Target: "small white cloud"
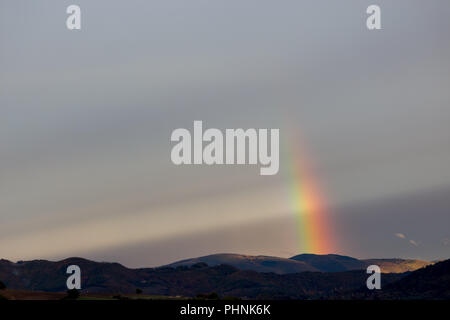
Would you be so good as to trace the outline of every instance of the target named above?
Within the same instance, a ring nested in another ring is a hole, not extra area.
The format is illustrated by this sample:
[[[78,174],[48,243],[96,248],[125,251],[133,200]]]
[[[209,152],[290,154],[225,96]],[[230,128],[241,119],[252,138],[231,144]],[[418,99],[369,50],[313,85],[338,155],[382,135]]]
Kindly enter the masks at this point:
[[[395,236],[402,239],[405,239],[407,237],[402,233],[395,233]]]
[[[418,245],[415,241],[411,239],[411,240],[408,241],[413,245],[417,247]]]
[[[450,239],[448,238],[443,238],[442,240],[442,244],[445,246],[449,246],[450,244]]]

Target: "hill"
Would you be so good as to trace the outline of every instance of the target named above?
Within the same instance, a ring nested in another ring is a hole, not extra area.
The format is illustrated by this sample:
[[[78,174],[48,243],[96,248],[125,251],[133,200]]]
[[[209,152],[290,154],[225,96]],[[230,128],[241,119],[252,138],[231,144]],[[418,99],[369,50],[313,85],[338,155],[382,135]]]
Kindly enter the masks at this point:
[[[25,291],[41,291],[37,296],[49,299],[58,298],[58,295],[46,295],[41,292],[66,292],[67,267],[73,263],[81,267],[82,293],[87,295],[98,294],[120,294],[127,295],[134,294],[137,288],[141,289],[144,295],[172,297],[194,297],[199,294],[218,293],[220,297],[229,296],[252,299],[414,299],[418,298],[435,299],[450,299],[450,260],[443,261],[412,272],[398,273],[387,273],[382,275],[382,291],[368,291],[365,285],[367,277],[365,270],[357,270],[333,272],[306,271],[297,273],[278,274],[274,272],[259,272],[252,270],[244,270],[225,264],[209,266],[199,258],[182,261],[169,267],[129,269],[117,263],[97,262],[79,258],[71,258],[60,261],[33,260],[15,263],[5,260],[0,260],[0,279],[10,291],[3,291],[0,296],[9,292],[11,297],[23,298],[36,296]],[[315,268],[341,270],[345,268],[358,267],[358,262],[371,263],[379,260],[359,260],[349,257],[335,255],[321,256],[307,256],[300,257],[310,262],[291,260],[295,263],[311,265]],[[233,263],[240,260],[247,265],[251,257],[234,255],[219,255],[219,257]],[[269,261],[274,261],[272,257],[259,256],[254,263],[258,267]],[[408,260],[383,259],[381,263],[391,263],[397,266]],[[280,258],[274,265],[265,265],[277,271],[276,266],[284,265],[284,259]],[[218,255],[208,256],[214,262]]]
[[[369,291],[365,288],[361,288],[344,293],[335,296],[334,299],[347,299],[366,300],[370,299],[385,300],[446,300],[450,299],[450,259],[444,261],[438,262],[432,265],[429,265],[424,268],[411,272],[403,273],[404,276],[396,281],[389,281],[389,283],[384,283],[384,274],[381,281],[382,285],[381,290],[377,290]]]
[[[417,270],[433,263],[432,262],[409,259],[368,259],[362,260],[347,256],[332,254],[323,255],[309,254],[301,254],[290,258],[290,259],[304,262],[323,272],[335,272],[366,269],[370,265],[378,265],[381,269],[383,273],[400,273]]]
[[[168,265],[165,267],[191,266],[198,263],[205,263],[210,266],[215,266],[223,264],[229,265],[241,270],[251,270],[259,272],[273,272],[278,274],[297,273],[307,271],[320,271],[320,270],[302,261],[297,261],[289,259],[269,256],[255,256],[236,254],[224,253],[226,254],[216,254],[183,260]]]
[[[248,270],[239,270],[229,265],[208,266],[203,263],[198,263],[191,266],[166,267],[162,268],[129,269],[118,264],[96,262],[78,258],[72,258],[57,262],[39,260],[17,263],[6,261],[0,262],[0,278],[10,290],[29,290],[53,292],[66,292],[65,283],[67,276],[64,272],[69,264],[78,264],[82,271],[82,293],[102,293],[133,294],[138,287],[147,295],[179,296],[192,297],[202,294],[216,292],[221,296],[230,296],[253,299],[322,299],[360,288],[364,284],[367,277],[366,273],[361,270],[335,273],[305,272],[280,275],[273,273],[264,273]],[[387,283],[403,278],[403,274],[388,274],[383,280]]]
[[[433,264],[433,262],[425,261],[421,260],[405,259],[367,259],[362,261],[368,265],[378,265],[381,269],[383,273],[400,273],[417,270]]]
[[[396,282],[386,285],[385,289],[377,295],[378,297],[386,299],[394,299],[401,297],[404,299],[450,299],[450,260],[446,260],[413,272]]]
[[[229,265],[241,270],[251,270],[259,272],[273,272],[279,274],[285,274],[302,272],[307,271],[334,272],[357,270],[365,270],[369,265],[374,264],[379,265],[383,273],[401,273],[416,270],[432,263],[431,262],[407,259],[372,259],[362,260],[347,256],[332,254],[323,255],[311,254],[302,254],[289,258],[290,259],[268,256],[256,256],[224,253],[226,254],[216,254],[183,260],[167,265],[167,267],[190,266],[199,263],[205,263],[210,266],[214,266],[224,264]]]
[[[323,272],[336,272],[354,270],[361,270],[366,268],[367,264],[364,262],[355,258],[340,255],[332,254],[323,255],[309,254],[302,254],[289,258],[296,261],[301,261],[306,263],[314,267]]]

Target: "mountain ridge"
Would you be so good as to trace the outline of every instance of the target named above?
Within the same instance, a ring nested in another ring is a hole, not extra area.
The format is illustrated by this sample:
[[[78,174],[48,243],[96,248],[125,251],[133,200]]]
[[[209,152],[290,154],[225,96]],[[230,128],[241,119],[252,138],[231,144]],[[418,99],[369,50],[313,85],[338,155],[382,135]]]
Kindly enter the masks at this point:
[[[76,257],[54,262],[43,260],[21,261],[16,263],[0,259],[0,280],[5,283],[7,288],[14,290],[25,290],[51,292],[66,292],[66,269],[71,264],[78,264],[81,269],[82,292],[87,294],[96,293],[132,294],[139,288],[145,294],[149,295],[194,297],[200,294],[215,292],[221,297],[230,296],[246,299],[403,299],[426,297],[432,299],[449,296],[450,280],[450,260],[446,260],[415,271],[402,273],[387,273],[382,275],[382,290],[370,291],[366,287],[367,272],[363,270],[332,272],[307,271],[298,273],[278,274],[271,272],[258,272],[251,270],[241,270],[229,265],[209,266],[205,263],[199,262],[189,266],[183,265],[168,267],[130,269],[118,263],[98,262]],[[346,259],[334,256],[333,258]]]
[[[230,265],[241,270],[251,270],[259,272],[273,272],[279,274],[292,273],[296,273],[308,271],[320,271],[320,270],[304,262],[292,260],[288,258],[283,258],[271,256],[259,255],[255,256],[230,253],[220,253],[216,254],[181,260],[164,266],[165,267],[191,266],[197,263],[205,263],[210,266],[214,266],[224,264]]]
[[[259,272],[273,272],[279,274],[284,274],[308,271],[331,272],[336,272],[366,269],[369,265],[374,264],[379,265],[383,273],[401,273],[409,271],[413,271],[433,263],[428,261],[409,259],[392,258],[386,259],[359,259],[348,256],[333,254],[320,255],[316,254],[301,254],[288,258],[284,258],[261,255],[256,256],[228,253],[220,253],[177,261],[164,266],[165,267],[189,266],[198,263],[205,263],[211,266],[226,264],[230,265],[242,270],[251,270]]]
[[[56,261],[37,259],[25,261],[21,260],[14,262],[4,259],[0,259],[0,266],[3,264],[10,264],[18,266],[28,264],[38,264],[47,262],[51,262],[59,264],[79,264],[90,263],[109,264],[122,267],[131,270],[167,268],[176,268],[182,266],[190,266],[200,263],[205,263],[209,266],[215,266],[224,264],[232,266],[240,270],[250,270],[258,272],[271,272],[279,274],[283,274],[296,273],[308,271],[315,272],[337,272],[357,270],[362,270],[373,264],[380,266],[382,273],[401,273],[416,270],[435,263],[438,261],[427,261],[414,259],[386,258],[359,259],[349,256],[334,254],[301,254],[288,258],[263,255],[250,255],[230,253],[217,253],[198,257],[179,260],[165,265],[154,267],[149,267],[129,268],[119,263],[115,262],[96,261],[78,257],[71,257]]]

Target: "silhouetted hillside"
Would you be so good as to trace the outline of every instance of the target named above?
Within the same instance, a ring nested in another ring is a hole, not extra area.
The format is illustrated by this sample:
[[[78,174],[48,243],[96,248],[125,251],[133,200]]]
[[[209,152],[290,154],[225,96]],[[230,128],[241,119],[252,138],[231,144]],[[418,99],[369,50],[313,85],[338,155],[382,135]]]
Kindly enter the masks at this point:
[[[55,262],[38,260],[14,263],[6,260],[0,260],[0,279],[10,290],[30,290],[52,292],[66,292],[67,267],[73,263],[81,267],[82,293],[104,293],[127,294],[135,293],[138,287],[144,294],[153,295],[194,297],[200,294],[216,292],[221,296],[232,296],[253,299],[400,299],[425,298],[429,299],[450,298],[450,259],[413,272],[382,274],[382,291],[369,291],[366,287],[366,280],[368,276],[364,270],[333,272],[306,272],[285,274],[265,273],[248,270],[240,270],[232,266],[226,265],[209,266],[205,263],[201,262],[188,266],[130,269],[116,263],[95,262],[79,258],[72,258]],[[342,262],[342,257],[332,257]]]
[[[365,282],[367,276],[364,271],[355,271],[334,273],[306,272],[280,275],[273,273],[263,273],[247,270],[240,270],[229,265],[208,266],[204,263],[198,263],[191,266],[179,266],[175,268],[166,267],[162,268],[128,269],[117,263],[100,263],[78,258],[72,258],[57,262],[53,262],[42,260],[14,263],[4,260],[0,262],[0,278],[11,289],[62,292],[66,290],[65,284],[67,279],[66,268],[72,264],[77,264],[82,269],[82,291],[87,292],[97,292],[134,293],[138,287],[146,294],[178,296],[195,296],[202,293],[216,292],[223,296],[233,296],[245,298],[286,299],[319,299],[361,287]],[[388,275],[384,281],[393,281],[399,279],[403,275]]]
[[[445,260],[416,271],[411,273],[395,283],[389,284],[380,292],[379,297],[387,299],[394,299],[401,297],[404,299],[450,299],[450,260]]]
[[[385,281],[385,274],[381,278],[381,290],[372,290],[370,291],[363,287],[359,289],[337,295],[332,299],[352,299],[365,300],[369,299],[388,300],[399,300],[418,299],[423,300],[450,299],[450,260],[446,260],[412,272],[403,273],[404,277],[395,281]]]
[[[208,264],[210,266],[214,266],[224,264],[229,265],[241,270],[251,270],[259,272],[273,272],[278,274],[297,273],[307,271],[321,271],[309,264],[302,261],[297,261],[289,259],[269,256],[256,256],[235,254],[231,254],[216,254],[183,260],[167,265],[167,267],[190,266],[200,262]]]
[[[367,264],[360,260],[351,257],[339,255],[331,254],[326,255],[306,254],[301,254],[296,256],[290,258],[290,259],[304,262],[310,265],[323,272],[334,272],[354,270],[361,270],[367,268]]]
[[[414,271],[425,267],[434,263],[435,262],[430,262],[421,260],[407,259],[368,259],[364,260],[360,260],[366,263],[366,267],[370,265],[378,265],[383,273],[401,273],[410,271]]]
[[[234,254],[214,254],[180,261],[167,265],[168,267],[187,266],[202,262],[212,266],[223,264],[231,265],[241,270],[251,270],[259,272],[273,272],[279,274],[297,273],[307,271],[335,272],[357,270],[365,270],[369,265],[374,264],[379,265],[383,273],[399,273],[416,270],[430,264],[429,262],[418,260],[390,259],[379,259],[361,260],[351,257],[333,254],[324,255],[308,254],[303,254],[295,256],[289,259],[269,256],[257,256]]]
[[[323,272],[334,272],[366,269],[370,265],[378,265],[381,269],[382,273],[401,273],[409,271],[413,271],[424,267],[433,263],[427,261],[408,259],[368,259],[362,260],[347,256],[332,254],[323,255],[309,254],[300,254],[289,259],[304,262]]]

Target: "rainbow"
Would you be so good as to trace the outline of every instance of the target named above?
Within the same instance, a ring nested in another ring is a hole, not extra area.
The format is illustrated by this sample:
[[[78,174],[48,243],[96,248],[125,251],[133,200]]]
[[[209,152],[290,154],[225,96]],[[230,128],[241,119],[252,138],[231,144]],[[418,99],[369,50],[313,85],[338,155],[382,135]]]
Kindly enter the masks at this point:
[[[295,214],[296,224],[297,243],[299,252],[305,253],[324,254],[334,252],[336,245],[333,241],[329,225],[330,219],[326,211],[326,202],[319,189],[316,177],[314,176],[304,145],[297,135],[289,144],[290,148],[288,148],[289,170],[288,174],[289,180],[289,191],[292,204],[292,210]]]

